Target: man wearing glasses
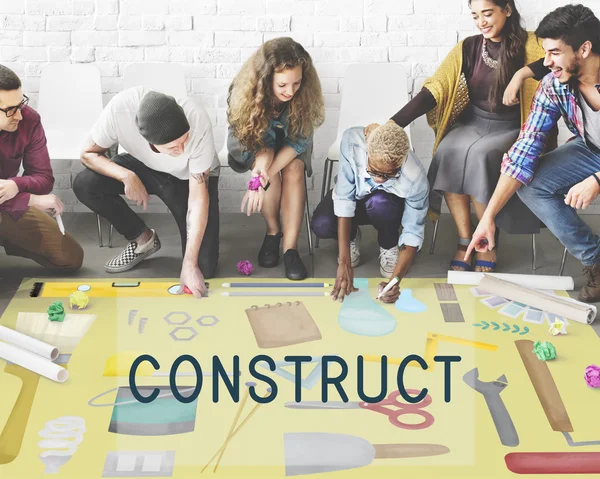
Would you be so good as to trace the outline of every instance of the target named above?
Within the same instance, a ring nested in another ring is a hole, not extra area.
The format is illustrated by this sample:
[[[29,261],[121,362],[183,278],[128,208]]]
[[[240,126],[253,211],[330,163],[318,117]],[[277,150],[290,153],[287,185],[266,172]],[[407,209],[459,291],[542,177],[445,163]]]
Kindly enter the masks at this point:
[[[315,209],[311,225],[313,231],[320,239],[337,238],[339,247],[338,269],[332,295],[333,299],[343,301],[344,296],[356,290],[353,286],[353,268],[359,264],[360,258],[359,243],[361,236],[359,225],[373,225],[377,231],[380,250],[380,274],[387,279],[398,277],[398,281],[380,299],[385,302],[395,302],[399,294],[399,284],[423,244],[425,223],[428,207],[429,184],[423,167],[415,154],[411,151],[408,137],[405,131],[392,121],[380,126],[374,124],[365,129],[357,127],[346,130],[342,139],[337,180],[335,186]],[[381,290],[388,284],[384,282],[379,285]],[[402,235],[399,230],[402,225]]]
[[[10,69],[0,65],[0,244],[4,247],[7,254],[32,259],[44,267],[67,272],[74,272],[81,267],[84,255],[81,246],[67,233],[63,235],[57,223],[48,213],[54,216],[61,214],[64,206],[58,197],[49,193],[53,190],[54,179],[46,144],[46,138],[38,113],[28,106],[28,98],[21,92],[21,82],[17,75]],[[24,169],[22,176],[18,176],[21,165]]]

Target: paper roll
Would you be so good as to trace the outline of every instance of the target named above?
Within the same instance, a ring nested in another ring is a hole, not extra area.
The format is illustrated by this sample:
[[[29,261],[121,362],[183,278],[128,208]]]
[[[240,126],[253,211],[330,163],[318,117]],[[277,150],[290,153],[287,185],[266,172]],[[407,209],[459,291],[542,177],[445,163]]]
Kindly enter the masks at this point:
[[[48,360],[29,351],[17,347],[9,343],[0,342],[0,358],[20,366],[43,376],[56,382],[63,383],[68,379],[68,371],[60,366]]]
[[[570,291],[574,290],[574,281],[572,277],[517,274],[495,273],[469,272],[467,271],[448,271],[448,277],[447,282],[450,284],[478,286],[485,275],[497,278],[529,288],[547,290],[561,290]]]
[[[571,298],[559,297],[517,284],[509,282],[484,273],[484,277],[478,285],[480,289],[494,295],[525,304],[544,311],[568,318],[581,323],[590,324],[595,320],[597,310],[595,306],[577,301]]]
[[[52,361],[59,357],[59,352],[58,348],[14,330],[0,325],[0,340],[1,340],[36,354],[42,357]]]

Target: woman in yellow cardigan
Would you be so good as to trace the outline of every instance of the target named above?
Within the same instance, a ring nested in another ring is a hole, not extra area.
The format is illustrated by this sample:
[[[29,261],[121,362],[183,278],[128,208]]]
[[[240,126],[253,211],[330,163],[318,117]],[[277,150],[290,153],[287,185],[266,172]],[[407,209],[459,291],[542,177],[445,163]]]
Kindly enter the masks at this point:
[[[425,82],[422,90],[391,119],[403,128],[425,113],[435,133],[433,158],[428,174],[431,188],[430,210],[435,216],[440,214],[442,197],[446,202],[457,227],[459,238],[457,252],[449,266],[455,270],[473,270],[472,264],[462,261],[473,232],[469,204],[473,202],[477,217],[481,217],[498,181],[503,153],[507,151],[517,138],[522,124],[526,119],[537,83],[548,71],[543,65],[544,52],[533,34],[526,31],[521,25],[521,17],[513,0],[470,0],[469,4],[475,24],[482,34],[469,37],[457,44],[444,60],[434,75]],[[515,195],[496,219],[497,226],[508,233],[531,234],[539,232],[540,222]],[[477,255],[475,271],[494,272],[496,265],[496,250]],[[520,106],[515,100],[517,90],[520,94]]]

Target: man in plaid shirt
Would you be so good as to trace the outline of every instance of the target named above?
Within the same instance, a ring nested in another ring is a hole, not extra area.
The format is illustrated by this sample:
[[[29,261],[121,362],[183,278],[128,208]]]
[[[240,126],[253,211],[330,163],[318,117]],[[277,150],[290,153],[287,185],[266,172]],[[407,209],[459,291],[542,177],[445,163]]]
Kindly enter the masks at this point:
[[[477,228],[465,256],[465,261],[473,250],[483,252],[494,248],[495,217],[515,192],[561,242],[571,254],[582,262],[587,283],[579,293],[579,300],[589,302],[600,301],[600,239],[578,215],[576,209],[586,209],[600,192],[600,21],[589,8],[582,5],[568,5],[554,10],[541,21],[536,31],[546,53],[544,64],[552,70],[541,82],[532,103],[529,116],[516,142],[505,156],[501,168],[502,174],[495,191]],[[542,154],[549,134],[561,117],[574,136],[565,144],[546,154]]]

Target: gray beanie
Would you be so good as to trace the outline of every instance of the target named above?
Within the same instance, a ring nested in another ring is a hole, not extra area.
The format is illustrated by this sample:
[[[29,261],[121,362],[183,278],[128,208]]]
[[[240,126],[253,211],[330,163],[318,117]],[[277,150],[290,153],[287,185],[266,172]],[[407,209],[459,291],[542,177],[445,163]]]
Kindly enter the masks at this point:
[[[136,120],[136,124],[141,134],[150,144],[157,145],[165,145],[181,137],[189,131],[190,127],[189,123],[181,106],[177,103],[173,97],[157,92],[151,91],[146,94],[142,100],[138,109]]]

